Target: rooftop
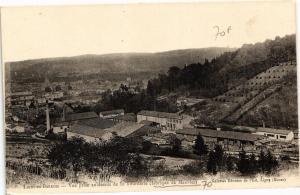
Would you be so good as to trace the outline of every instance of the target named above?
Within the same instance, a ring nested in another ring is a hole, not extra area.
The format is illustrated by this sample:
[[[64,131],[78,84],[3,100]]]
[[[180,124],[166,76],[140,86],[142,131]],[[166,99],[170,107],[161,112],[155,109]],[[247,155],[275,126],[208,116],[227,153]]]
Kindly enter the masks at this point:
[[[149,134],[161,132],[161,129],[157,127],[147,126],[149,125],[144,125],[132,133],[127,136],[130,137],[143,136]]]
[[[286,135],[290,133],[291,132],[293,131],[289,130],[277,129],[270,128],[258,127],[257,130],[257,132],[264,132],[268,133],[281,134]]]
[[[100,112],[100,114],[104,115],[119,114],[124,113],[124,110],[122,109],[118,109],[114,110],[104,111]]]
[[[83,125],[79,124],[76,124],[72,125],[69,131],[75,133],[88,136],[92,137],[101,138],[104,134],[108,133],[107,131],[103,129],[90,126]]]
[[[252,132],[250,133],[255,132],[256,132],[256,129],[252,127],[244,126],[236,126],[232,128],[232,129],[236,131],[247,132]]]
[[[116,125],[117,123],[117,122],[110,120],[106,119],[102,119],[97,117],[98,118],[91,118],[78,121],[77,124],[81,125],[82,126],[86,126],[95,128],[100,129],[105,129],[110,128]]]
[[[136,122],[137,120],[136,115],[133,113],[125,113],[127,114],[117,116],[116,118],[115,116],[115,119],[125,121]]]
[[[163,118],[180,119],[182,119],[182,116],[181,116],[176,113],[171,113],[163,112],[151,111],[143,110],[139,112],[138,115],[150,116],[154,117]]]
[[[53,124],[54,127],[67,126],[69,125],[69,122],[57,122]]]
[[[199,134],[200,134],[205,137],[209,137],[222,138],[235,140],[248,141],[254,141],[265,138],[263,136],[246,133],[237,132],[231,131],[220,131],[208,129],[201,129],[191,128],[187,128],[185,129],[180,129],[176,131],[177,134],[181,134],[197,136]]]
[[[83,113],[78,113],[70,114],[65,117],[66,119],[64,120],[69,121],[74,121],[93,118],[98,118],[97,114],[94,112],[85,112]]]

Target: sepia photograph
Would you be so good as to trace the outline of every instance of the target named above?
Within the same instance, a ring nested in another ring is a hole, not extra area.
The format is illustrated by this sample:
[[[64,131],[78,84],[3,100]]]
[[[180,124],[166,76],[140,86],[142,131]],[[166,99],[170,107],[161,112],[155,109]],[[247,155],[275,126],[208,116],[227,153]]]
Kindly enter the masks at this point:
[[[60,192],[95,192],[228,189],[300,187],[299,160],[296,35],[296,3],[292,1],[267,1],[235,2],[225,1],[221,2],[109,4],[87,5],[1,7],[1,26],[4,121],[5,179],[7,193]]]

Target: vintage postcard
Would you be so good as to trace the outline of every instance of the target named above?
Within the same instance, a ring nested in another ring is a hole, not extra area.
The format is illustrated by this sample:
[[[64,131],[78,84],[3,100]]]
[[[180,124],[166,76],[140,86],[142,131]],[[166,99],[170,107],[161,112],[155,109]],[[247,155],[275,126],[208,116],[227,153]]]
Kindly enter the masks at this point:
[[[78,6],[47,6],[1,7],[1,25],[5,121],[3,128],[5,132],[6,189],[8,194],[20,193],[145,191],[209,189],[264,188],[300,187],[299,164],[296,40],[296,5],[294,1],[267,1],[227,2],[92,5]]]

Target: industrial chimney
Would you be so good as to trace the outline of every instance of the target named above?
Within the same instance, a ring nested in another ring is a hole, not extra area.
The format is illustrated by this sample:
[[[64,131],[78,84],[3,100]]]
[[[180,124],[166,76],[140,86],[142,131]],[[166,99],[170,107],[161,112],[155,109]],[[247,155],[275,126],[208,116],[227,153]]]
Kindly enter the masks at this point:
[[[50,129],[50,122],[49,109],[48,100],[46,100],[46,119],[47,131],[51,130]]]
[[[66,106],[67,105],[63,104],[62,118],[62,121],[65,121],[66,117]]]

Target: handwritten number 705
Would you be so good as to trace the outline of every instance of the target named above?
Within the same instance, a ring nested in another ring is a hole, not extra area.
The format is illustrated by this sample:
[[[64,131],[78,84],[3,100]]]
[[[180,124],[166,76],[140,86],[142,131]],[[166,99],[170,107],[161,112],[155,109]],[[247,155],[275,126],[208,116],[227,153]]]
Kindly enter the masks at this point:
[[[230,27],[229,25],[226,30],[220,30],[220,27],[216,25],[217,26],[212,27],[217,31],[215,35],[215,41],[219,36],[223,37],[227,34],[229,34],[232,29],[231,25]]]

